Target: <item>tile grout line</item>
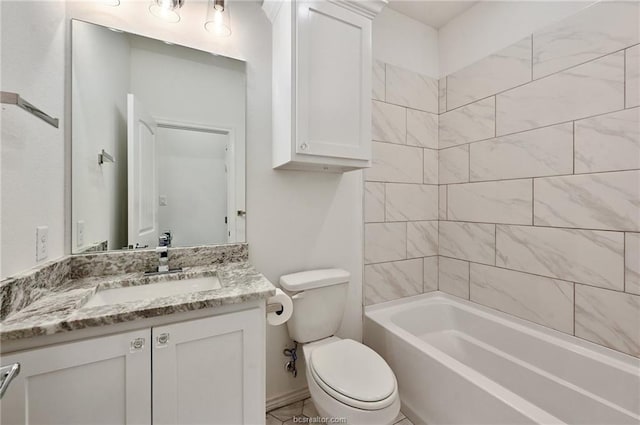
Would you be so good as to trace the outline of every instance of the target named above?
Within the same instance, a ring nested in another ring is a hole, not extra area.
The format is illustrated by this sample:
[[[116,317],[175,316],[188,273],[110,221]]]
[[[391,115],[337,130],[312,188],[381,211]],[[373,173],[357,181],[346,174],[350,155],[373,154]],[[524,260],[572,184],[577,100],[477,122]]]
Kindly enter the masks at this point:
[[[510,87],[474,100],[451,109],[447,109],[446,112],[450,112],[489,98],[495,96],[506,93],[507,92],[544,79],[573,69],[580,66],[586,65],[604,58],[608,56],[612,56],[621,52],[625,52],[626,50],[640,45],[640,43],[636,43],[620,49],[610,52],[580,63],[550,73],[537,78],[533,78],[533,63],[532,66],[532,80]],[[486,58],[476,61],[479,62]],[[470,65],[474,65],[475,63]]]
[[[573,282],[573,323],[573,327],[571,335],[575,335],[576,333],[576,284],[577,283]]]
[[[626,246],[627,232],[623,233],[623,262],[622,260],[623,266],[622,274],[623,278],[623,292],[626,292],[626,282],[626,276],[626,270],[627,266],[626,261]]]
[[[640,298],[640,294],[636,294],[623,291],[619,289],[615,289],[596,285],[591,283],[578,282],[574,280],[541,274],[507,267],[503,266],[490,264],[468,259],[454,257],[450,255],[440,255],[441,257],[461,261],[465,261],[469,263],[488,267],[492,267],[500,269],[529,275],[547,279],[560,281],[565,283],[585,286],[608,291],[619,294],[634,296]]]
[[[498,225],[505,226],[522,227],[540,229],[554,229],[574,231],[602,232],[615,233],[640,233],[640,230],[618,230],[595,228],[575,227],[540,225],[533,225],[518,223],[514,223],[477,221],[447,219],[446,222],[455,223],[477,224],[482,225]],[[421,220],[424,221],[436,221],[434,220]],[[422,221],[420,220],[411,220],[414,221]]]
[[[573,121],[572,124],[572,165],[572,174],[575,175],[575,158],[576,154],[575,145],[575,121]]]
[[[627,49],[625,49],[623,55],[623,107],[626,108],[627,104],[626,94],[627,78]]]
[[[531,202],[532,216],[532,221],[530,225],[535,226],[535,178],[531,178],[531,187],[532,193],[531,191],[531,196],[532,204]]]
[[[534,65],[534,33],[532,33],[531,36],[531,63],[530,65],[531,69],[530,78],[530,82],[533,82],[534,78],[534,69],[533,71]]]
[[[466,140],[454,145],[443,147],[439,147],[439,150],[442,150],[451,148],[466,144],[486,142],[506,137],[534,131],[538,130],[571,123],[575,121],[581,121],[596,118],[637,108],[640,108],[640,104],[632,107],[611,110],[587,116],[574,118],[563,121],[547,124],[525,129],[502,134],[491,137],[474,140]],[[393,143],[391,142],[387,142],[372,140],[372,141],[384,143]]]
[[[455,181],[443,183],[443,185],[465,185],[496,182],[503,182],[533,179],[543,179],[554,178],[587,176],[604,174],[625,173],[640,171],[640,168],[632,168],[627,169],[599,171],[571,174],[572,173],[549,175],[515,177],[511,177],[500,179],[479,180],[467,181]],[[433,186],[440,186],[432,183],[406,182],[398,181],[388,182],[380,180],[366,180],[366,182],[377,183],[385,183],[397,185],[410,185]]]

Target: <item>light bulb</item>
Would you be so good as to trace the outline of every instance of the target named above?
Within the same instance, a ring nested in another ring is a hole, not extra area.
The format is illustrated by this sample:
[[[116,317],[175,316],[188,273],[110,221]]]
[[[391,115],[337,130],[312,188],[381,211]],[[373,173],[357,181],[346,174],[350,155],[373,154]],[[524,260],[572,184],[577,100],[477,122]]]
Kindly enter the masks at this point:
[[[152,0],[149,9],[150,13],[155,16],[167,22],[172,23],[176,23],[180,21],[180,16],[177,10],[182,6],[183,1],[175,0]]]
[[[228,8],[224,7],[224,2],[217,0],[210,0],[207,17],[207,21],[205,23],[205,29],[210,32],[219,37],[226,37],[231,35],[229,12]]]

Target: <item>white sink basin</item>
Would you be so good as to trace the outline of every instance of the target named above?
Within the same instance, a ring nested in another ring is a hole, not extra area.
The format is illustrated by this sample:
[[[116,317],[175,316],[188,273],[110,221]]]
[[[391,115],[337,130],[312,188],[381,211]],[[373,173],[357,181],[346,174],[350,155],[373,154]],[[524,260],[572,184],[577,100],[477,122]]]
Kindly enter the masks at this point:
[[[204,277],[182,280],[176,280],[110,289],[99,291],[90,298],[83,306],[84,308],[125,303],[134,301],[138,301],[204,291],[214,290],[222,287],[217,276],[208,276]]]

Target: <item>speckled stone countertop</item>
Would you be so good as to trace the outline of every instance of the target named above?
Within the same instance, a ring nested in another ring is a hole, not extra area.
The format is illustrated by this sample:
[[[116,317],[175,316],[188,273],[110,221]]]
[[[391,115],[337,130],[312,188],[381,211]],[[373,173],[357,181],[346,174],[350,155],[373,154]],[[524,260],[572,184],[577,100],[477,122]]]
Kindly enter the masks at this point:
[[[182,272],[162,275],[145,276],[143,271],[98,276],[86,275],[81,277],[68,272],[63,274],[58,271],[69,267],[63,258],[59,263],[48,265],[44,268],[65,277],[54,285],[41,285],[36,289],[31,290],[29,303],[23,300],[28,297],[21,291],[13,298],[13,308],[6,312],[0,323],[0,341],[15,340],[131,321],[182,312],[265,299],[275,294],[275,287],[261,274],[243,258],[238,261],[184,267]],[[217,289],[135,301],[125,303],[91,307],[82,307],[92,295],[101,290],[128,286],[152,284],[159,282],[217,275],[222,287]],[[31,278],[33,282],[39,279]],[[3,282],[8,285],[13,282]]]

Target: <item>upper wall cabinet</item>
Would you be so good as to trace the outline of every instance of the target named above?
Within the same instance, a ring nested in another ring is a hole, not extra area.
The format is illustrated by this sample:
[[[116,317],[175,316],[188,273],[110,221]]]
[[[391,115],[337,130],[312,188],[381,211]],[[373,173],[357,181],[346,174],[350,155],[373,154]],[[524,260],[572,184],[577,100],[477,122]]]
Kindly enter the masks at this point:
[[[385,4],[387,0],[337,1],[295,1],[265,0],[263,7],[273,26],[272,39],[273,47],[273,168],[317,171],[342,172],[369,167],[371,160],[371,36],[372,20]]]

